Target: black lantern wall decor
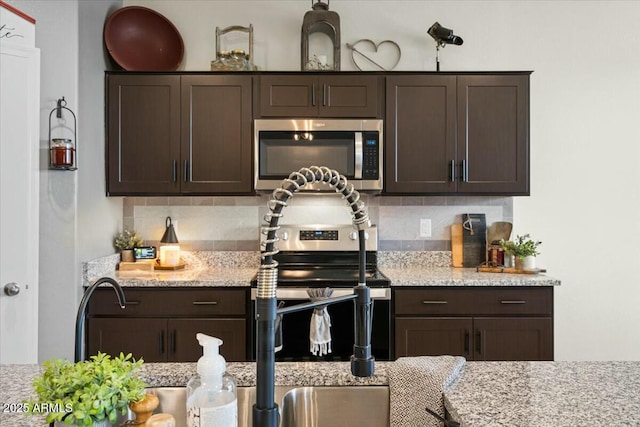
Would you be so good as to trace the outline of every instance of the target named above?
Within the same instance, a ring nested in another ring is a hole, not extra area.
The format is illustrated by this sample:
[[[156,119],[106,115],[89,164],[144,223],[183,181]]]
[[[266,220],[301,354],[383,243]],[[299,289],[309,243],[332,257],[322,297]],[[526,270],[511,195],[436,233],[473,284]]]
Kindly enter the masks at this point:
[[[76,117],[72,110],[66,107],[67,103],[64,97],[57,100],[56,107],[50,112],[49,119],[49,136],[48,140],[50,157],[49,168],[56,170],[77,170],[77,151],[76,146],[77,142]],[[68,111],[71,115],[73,119],[73,139],[67,138],[52,138],[52,129],[57,128],[66,129],[68,126],[62,110]],[[56,113],[57,124],[52,123],[52,116],[55,111]]]
[[[428,30],[428,34],[436,41],[436,71],[440,71],[439,49],[442,47],[443,48],[448,44],[459,45],[463,45],[463,39],[458,36],[453,34],[453,30],[443,27],[436,21]]]
[[[312,1],[312,10],[308,12],[304,15],[301,34],[301,71],[323,70],[340,71],[340,16],[335,12],[329,10],[329,0],[325,3],[319,0],[316,2]],[[316,53],[310,56],[310,35],[315,33],[321,33],[327,35],[332,45],[332,49],[328,52],[320,53]],[[329,54],[333,57],[330,61]]]

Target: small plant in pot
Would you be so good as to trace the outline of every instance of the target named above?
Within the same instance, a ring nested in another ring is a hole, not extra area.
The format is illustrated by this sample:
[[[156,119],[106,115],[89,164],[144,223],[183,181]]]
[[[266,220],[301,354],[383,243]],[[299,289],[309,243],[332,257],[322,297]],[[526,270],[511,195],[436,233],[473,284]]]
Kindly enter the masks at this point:
[[[510,241],[500,240],[500,244],[506,255],[511,255],[515,257],[515,267],[518,269],[523,269],[527,270],[535,268],[535,257],[539,255],[538,248],[542,243],[541,241],[535,241],[531,239],[529,234],[521,235],[517,236],[515,241]]]
[[[134,260],[133,249],[136,247],[141,247],[144,243],[143,239],[139,236],[137,231],[133,230],[124,230],[123,232],[116,235],[114,239],[114,246],[121,251],[121,260],[127,262],[133,262]]]
[[[144,399],[146,384],[134,374],[144,364],[142,359],[135,361],[130,354],[113,357],[100,352],[89,360],[75,363],[66,360],[54,358],[44,362],[45,371],[32,382],[38,399],[28,404],[32,414],[41,414],[41,410],[36,409],[41,402],[47,402],[49,411],[45,422],[81,426],[110,425],[117,422],[119,417],[126,415],[129,404]]]

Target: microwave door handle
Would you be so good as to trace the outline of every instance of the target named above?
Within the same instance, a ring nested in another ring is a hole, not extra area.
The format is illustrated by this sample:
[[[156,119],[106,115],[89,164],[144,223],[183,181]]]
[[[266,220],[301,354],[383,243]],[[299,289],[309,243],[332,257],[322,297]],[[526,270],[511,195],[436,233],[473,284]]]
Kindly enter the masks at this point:
[[[362,179],[363,155],[363,147],[362,132],[355,132],[355,162],[354,179]]]

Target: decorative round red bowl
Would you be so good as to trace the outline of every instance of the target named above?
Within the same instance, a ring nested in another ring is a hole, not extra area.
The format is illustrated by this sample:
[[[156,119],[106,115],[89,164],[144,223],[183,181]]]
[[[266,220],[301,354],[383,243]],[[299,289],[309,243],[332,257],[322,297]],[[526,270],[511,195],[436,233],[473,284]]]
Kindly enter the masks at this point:
[[[109,53],[116,63],[128,71],[173,71],[178,68],[182,60],[184,52],[184,46],[183,41],[176,27],[166,17],[151,9],[139,6],[129,6],[118,9],[107,18],[104,28],[104,41]]]

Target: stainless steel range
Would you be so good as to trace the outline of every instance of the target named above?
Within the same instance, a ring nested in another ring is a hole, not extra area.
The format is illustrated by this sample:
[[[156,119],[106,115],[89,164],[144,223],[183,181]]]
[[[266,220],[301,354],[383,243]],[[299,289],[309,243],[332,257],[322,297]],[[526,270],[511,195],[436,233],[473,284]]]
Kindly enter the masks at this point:
[[[278,278],[277,299],[284,307],[309,301],[308,288],[332,288],[332,297],[353,294],[352,288],[358,284],[358,234],[351,224],[343,225],[282,225],[279,231],[280,240],[277,245],[281,252],[273,256],[278,262]],[[331,322],[332,353],[322,356],[314,356],[310,351],[309,338],[311,311],[300,311],[285,314],[282,321],[282,350],[276,353],[276,361],[348,361],[353,353],[354,333],[354,301],[345,301],[327,307]],[[391,360],[390,309],[391,295],[390,280],[377,269],[377,255],[378,243],[377,228],[374,226],[367,230],[366,249],[366,283],[371,289],[371,296],[374,301],[372,335],[371,339],[372,353],[376,360]],[[255,321],[251,321],[250,343],[251,357],[255,361]],[[252,281],[251,300],[256,301],[257,275]]]

